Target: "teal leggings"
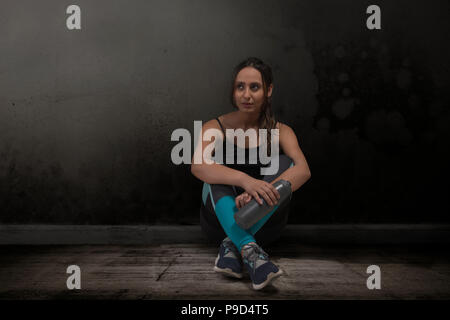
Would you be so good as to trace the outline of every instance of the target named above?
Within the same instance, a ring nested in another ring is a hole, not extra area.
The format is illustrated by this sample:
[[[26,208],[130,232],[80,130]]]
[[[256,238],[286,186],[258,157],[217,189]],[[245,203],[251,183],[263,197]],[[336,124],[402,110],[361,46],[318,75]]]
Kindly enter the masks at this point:
[[[254,236],[259,229],[267,222],[274,212],[278,209],[279,205],[274,206],[274,209],[250,228],[245,230],[236,224],[234,217],[234,213],[238,210],[235,204],[235,196],[231,195],[224,195],[214,204],[214,210],[219,221],[225,232],[239,250],[240,251],[245,244],[252,242],[256,242]],[[204,189],[211,189],[211,185],[204,183]],[[225,185],[213,185],[222,187]]]
[[[210,205],[215,213],[222,227],[226,234],[240,251],[245,244],[252,242],[256,242],[254,236],[279,208],[279,204],[276,205],[270,213],[265,216],[250,228],[245,230],[236,224],[234,217],[234,213],[238,210],[235,204],[235,198],[245,190],[230,185],[216,184],[211,185],[204,182],[202,195],[203,203],[206,206]],[[277,178],[285,170],[294,165],[291,159],[284,155],[280,157],[280,170],[276,175],[268,176],[264,176],[263,180],[270,182]]]

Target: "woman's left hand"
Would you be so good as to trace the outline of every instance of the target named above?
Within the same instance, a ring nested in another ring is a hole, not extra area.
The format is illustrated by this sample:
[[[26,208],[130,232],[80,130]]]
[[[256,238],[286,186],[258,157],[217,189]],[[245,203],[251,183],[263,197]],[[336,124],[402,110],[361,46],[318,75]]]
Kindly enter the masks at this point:
[[[235,198],[236,207],[239,209],[246,205],[247,203],[251,201],[252,198],[253,197],[246,192],[243,192],[243,193]]]

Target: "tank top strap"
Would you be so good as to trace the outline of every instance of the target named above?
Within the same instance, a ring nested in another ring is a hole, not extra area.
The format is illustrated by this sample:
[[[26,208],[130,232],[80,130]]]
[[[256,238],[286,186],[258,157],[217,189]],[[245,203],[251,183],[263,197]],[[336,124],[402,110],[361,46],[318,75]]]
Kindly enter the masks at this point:
[[[225,131],[218,117],[216,119],[218,122],[224,134],[225,137]]]

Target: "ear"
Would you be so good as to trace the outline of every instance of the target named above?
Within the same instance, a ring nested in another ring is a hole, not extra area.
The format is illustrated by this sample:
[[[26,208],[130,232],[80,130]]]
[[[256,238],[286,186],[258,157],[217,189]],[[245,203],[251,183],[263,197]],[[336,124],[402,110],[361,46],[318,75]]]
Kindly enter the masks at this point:
[[[273,83],[272,85],[271,83],[268,89],[267,97],[270,98],[272,94],[273,87]]]

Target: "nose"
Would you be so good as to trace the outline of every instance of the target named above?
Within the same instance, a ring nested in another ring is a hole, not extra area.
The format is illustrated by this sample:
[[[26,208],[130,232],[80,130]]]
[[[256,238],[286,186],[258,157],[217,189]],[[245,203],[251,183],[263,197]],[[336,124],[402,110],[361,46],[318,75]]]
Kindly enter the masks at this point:
[[[244,98],[249,99],[251,97],[250,94],[250,89],[247,87],[244,91]]]

